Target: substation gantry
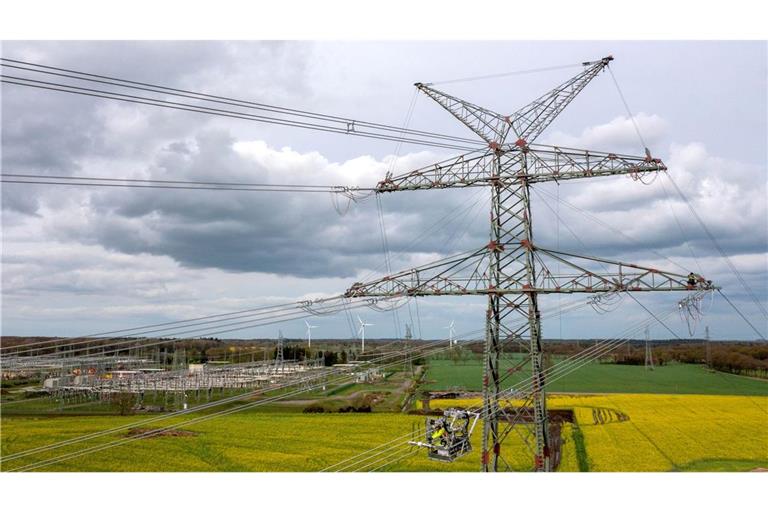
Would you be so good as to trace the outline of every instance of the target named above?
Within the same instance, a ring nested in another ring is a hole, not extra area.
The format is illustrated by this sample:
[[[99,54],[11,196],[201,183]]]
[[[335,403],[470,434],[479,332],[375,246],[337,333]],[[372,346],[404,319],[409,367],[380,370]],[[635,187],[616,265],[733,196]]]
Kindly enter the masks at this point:
[[[530,446],[536,471],[551,471],[550,449],[544,377],[539,294],[593,294],[629,292],[713,290],[714,286],[700,275],[688,276],[637,265],[548,249],[535,243],[532,228],[530,186],[540,183],[629,174],[634,179],[667,169],[660,159],[653,158],[647,148],[643,157],[534,144],[536,139],[568,105],[614,58],[610,57],[586,63],[580,73],[510,115],[504,116],[417,82],[416,87],[435,101],[487,143],[487,147],[401,175],[388,174],[376,187],[376,193],[449,188],[488,187],[491,192],[490,241],[485,247],[368,282],[354,284],[346,291],[346,297],[403,297],[485,295],[488,299],[484,356],[481,470],[496,472],[510,467],[501,455],[502,444],[517,422],[511,418],[511,399],[504,396],[501,364],[504,344],[516,343],[528,350],[531,373],[530,390],[515,395],[515,402],[530,411],[526,435],[535,438]],[[565,274],[555,274],[549,269],[553,262],[566,270]]]

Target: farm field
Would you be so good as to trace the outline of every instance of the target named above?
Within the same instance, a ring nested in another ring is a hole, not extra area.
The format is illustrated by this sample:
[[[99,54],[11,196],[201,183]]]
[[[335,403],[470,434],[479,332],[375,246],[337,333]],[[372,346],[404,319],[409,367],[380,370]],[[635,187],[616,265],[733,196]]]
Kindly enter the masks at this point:
[[[191,436],[162,437],[140,440],[46,468],[55,471],[317,471],[400,436],[409,437],[413,429],[423,424],[423,417],[389,413],[345,413],[303,414],[299,412],[264,412],[255,410],[231,415],[181,428],[195,434]],[[33,418],[3,418],[2,455],[133,422],[139,417],[92,417]],[[399,468],[418,471],[433,471],[446,469],[470,471],[477,469],[477,460],[469,457],[449,466],[429,461],[422,457],[415,457]],[[79,448],[94,446],[100,442],[124,439],[121,435],[111,435],[82,444]],[[41,455],[23,459],[27,463],[46,458]],[[153,427],[170,424],[165,421],[152,422]],[[14,469],[15,465],[10,461],[2,470]],[[68,452],[61,449],[56,455]]]
[[[609,394],[605,395],[554,395],[547,400],[550,408],[573,409],[586,453],[581,461],[568,459],[577,457],[575,447],[567,448],[577,442],[575,436],[566,437],[561,470],[577,470],[581,466],[584,470],[605,472],[660,471],[743,471],[768,466],[768,397],[734,396],[643,394]],[[430,406],[442,408],[476,406],[477,400],[433,400]]]
[[[768,397],[740,396],[642,394],[612,394],[608,395],[553,395],[549,407],[574,409],[578,428],[566,423],[563,430],[564,444],[560,471],[741,471],[768,466]],[[143,439],[43,468],[55,471],[316,471],[402,436],[404,441],[423,421],[423,417],[393,413],[345,413],[303,414],[299,412],[270,412],[251,410],[181,427],[191,435]],[[7,417],[2,419],[2,453],[4,457],[15,452],[133,422],[145,417],[90,416],[86,417]],[[413,456],[397,460],[411,453],[404,444],[387,459],[372,458],[365,472],[391,460],[386,471],[477,471],[479,464],[479,427],[474,434],[475,452],[451,464],[428,461],[423,452],[414,451]],[[511,434],[505,444],[504,457],[516,471],[529,470],[530,456],[519,437]],[[65,448],[60,450],[6,463],[1,469],[7,470],[75,449]],[[478,400],[432,400],[432,407],[475,406]],[[79,449],[125,438],[120,435],[113,434],[78,445]],[[171,424],[158,420],[153,427]],[[576,446],[582,444],[581,456]]]
[[[704,366],[674,363],[658,367],[652,372],[641,366],[591,363],[561,378],[548,383],[548,387],[552,392],[621,393],[705,394],[710,395],[755,395],[768,396],[768,382],[708,370]],[[477,359],[456,363],[446,359],[432,359],[429,363],[422,390],[448,390],[456,388],[468,391],[480,391],[482,379],[482,362]],[[527,367],[517,375],[513,374],[507,381],[511,387],[529,375]]]

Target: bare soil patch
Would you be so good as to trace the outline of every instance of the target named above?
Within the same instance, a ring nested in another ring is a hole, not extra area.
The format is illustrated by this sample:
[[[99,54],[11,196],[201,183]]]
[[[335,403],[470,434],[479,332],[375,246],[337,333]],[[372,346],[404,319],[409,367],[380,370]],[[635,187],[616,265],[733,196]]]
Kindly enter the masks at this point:
[[[132,428],[127,431],[126,437],[143,437],[147,438],[154,437],[188,437],[197,436],[199,433],[185,430],[175,429],[161,430],[157,428]]]

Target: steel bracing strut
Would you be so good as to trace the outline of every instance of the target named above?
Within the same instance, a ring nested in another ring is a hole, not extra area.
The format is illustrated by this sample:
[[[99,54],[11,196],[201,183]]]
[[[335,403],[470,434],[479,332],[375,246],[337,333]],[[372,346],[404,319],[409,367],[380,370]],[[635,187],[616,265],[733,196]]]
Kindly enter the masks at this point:
[[[612,56],[586,63],[583,71],[509,116],[504,116],[419,83],[417,87],[437,102],[489,144],[487,150],[467,154],[398,176],[387,175],[376,187],[377,193],[424,189],[486,186],[491,188],[491,226],[489,243],[484,247],[365,283],[354,283],[345,294],[349,297],[380,297],[446,295],[488,295],[483,384],[483,447],[481,461],[483,471],[496,471],[508,466],[501,455],[501,444],[520,418],[500,403],[504,378],[501,368],[504,346],[513,342],[528,349],[531,369],[531,390],[514,396],[533,413],[526,422],[533,434],[534,468],[538,471],[551,471],[540,318],[538,295],[553,293],[597,293],[706,290],[715,288],[701,276],[690,277],[647,267],[546,249],[535,244],[531,220],[530,187],[537,183],[628,174],[636,179],[643,174],[667,170],[664,164],[647,153],[643,157],[531,144],[589,82],[608,65]],[[565,275],[551,272],[548,263],[556,263],[567,269]],[[511,134],[515,142],[506,142]]]

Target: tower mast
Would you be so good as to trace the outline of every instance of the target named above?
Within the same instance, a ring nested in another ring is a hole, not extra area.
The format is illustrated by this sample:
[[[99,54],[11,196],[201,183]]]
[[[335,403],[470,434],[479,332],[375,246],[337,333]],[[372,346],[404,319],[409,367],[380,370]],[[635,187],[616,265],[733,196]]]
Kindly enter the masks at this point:
[[[486,329],[483,384],[483,447],[481,462],[483,471],[498,471],[505,462],[501,455],[501,443],[518,423],[519,413],[529,407],[533,412],[529,427],[535,439],[532,447],[535,471],[551,471],[542,347],[539,295],[543,293],[603,293],[713,289],[712,284],[699,275],[692,284],[683,275],[591,256],[584,256],[544,248],[534,242],[529,188],[536,183],[621,175],[638,176],[667,169],[662,162],[648,153],[642,157],[531,144],[535,139],[594,77],[610,63],[612,56],[587,63],[583,71],[509,116],[503,116],[420,83],[415,85],[488,143],[487,151],[472,152],[398,176],[386,175],[376,188],[377,193],[440,188],[491,187],[490,242],[482,248],[365,283],[354,283],[346,292],[346,297],[384,297],[442,295],[487,295]],[[525,346],[530,354],[531,390],[514,396],[523,401],[516,414],[501,403],[508,394],[503,387],[505,378],[500,368],[504,346],[512,343]],[[567,269],[564,275],[551,272],[545,259]],[[505,142],[510,133],[516,140],[512,143]],[[596,262],[607,270],[601,271],[594,269]]]
[[[644,363],[646,370],[653,370],[654,366],[652,352],[650,342],[649,327],[645,327],[645,361]]]
[[[708,324],[705,328],[705,341],[706,361],[707,367],[711,368],[712,364],[711,352],[710,333]]]

